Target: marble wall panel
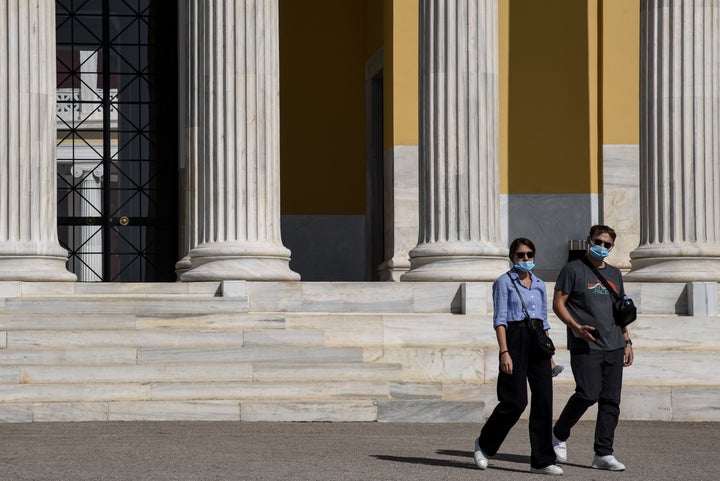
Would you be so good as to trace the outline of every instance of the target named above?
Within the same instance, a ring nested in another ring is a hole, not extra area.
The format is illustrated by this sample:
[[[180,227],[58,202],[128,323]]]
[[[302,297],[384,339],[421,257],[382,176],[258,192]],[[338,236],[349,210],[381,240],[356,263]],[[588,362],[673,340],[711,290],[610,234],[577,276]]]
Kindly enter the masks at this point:
[[[104,421],[108,420],[108,402],[65,402],[57,403],[49,402],[47,403],[38,403],[33,406],[33,421],[38,422],[81,422]]]
[[[672,390],[672,421],[679,421],[688,422],[705,421],[716,422],[720,421],[720,404],[718,400],[720,399],[720,387],[674,387]]]
[[[6,366],[0,366],[0,384],[6,384],[10,383],[12,384],[20,382],[20,370],[18,367]]]
[[[154,401],[152,402],[117,402],[109,403],[108,410],[108,421],[204,421],[240,421],[240,406],[238,401],[196,401],[178,402]]]
[[[642,314],[688,314],[687,297],[687,285],[684,283],[656,283],[652,282],[636,283],[628,282],[625,287],[628,294],[638,306],[638,312]]]
[[[247,285],[247,281],[222,281],[220,289],[223,297],[242,298],[247,298],[248,294]]]
[[[385,261],[380,267],[381,280],[399,281],[402,274],[410,269],[409,251],[417,245],[419,228],[418,154],[418,146],[400,146],[396,145],[386,150],[384,154],[385,177],[384,182],[384,193],[385,209],[384,216],[385,230],[384,234],[385,242]]]
[[[635,354],[635,360],[632,366],[624,370],[624,382],[639,385],[671,386],[676,385],[699,385],[720,386],[720,372],[717,368],[720,363],[720,352],[668,350],[648,350],[636,349]]]
[[[378,401],[377,406],[378,411],[377,418],[378,422],[424,422],[428,423],[439,422],[455,422],[478,423],[483,421],[483,403],[478,402],[440,401],[418,400],[407,400],[403,401]]]
[[[612,252],[608,259],[611,264],[626,272],[630,269],[630,252],[639,246],[640,238],[640,188],[639,145],[635,144],[627,145],[618,145],[604,144],[602,154],[603,181],[602,212],[602,223],[611,226],[617,232],[617,238]]]
[[[471,348],[496,344],[494,331],[492,329],[492,320],[485,316],[446,316],[441,318],[426,316],[396,315],[388,314],[383,317],[383,343],[385,347],[404,346],[432,346],[436,347],[449,346],[466,346]],[[487,325],[488,329],[483,329],[483,324]]]
[[[621,411],[620,420],[626,419],[656,421],[672,421],[672,388],[664,386],[634,386],[624,385],[622,392],[622,400],[620,406]]]
[[[390,397],[393,399],[403,400],[414,399],[442,399],[442,383],[425,383],[403,382],[394,382],[390,384]]]
[[[0,422],[5,423],[28,423],[33,421],[33,403],[5,403],[0,403]]]
[[[427,348],[390,348],[386,347],[379,361],[385,363],[400,363],[403,367],[403,380],[408,381],[455,382],[462,381],[474,383],[483,383],[484,359],[483,351],[479,349]]]
[[[150,389],[148,384],[132,383],[95,383],[91,384],[33,384],[5,385],[3,391],[3,402],[14,403],[37,402],[67,402],[90,401],[124,401],[149,400]]]
[[[22,282],[18,281],[0,281],[0,298],[17,297],[21,297],[22,293]]]
[[[247,282],[249,310],[250,312],[297,311],[301,311],[302,295],[302,284],[297,282]]]
[[[312,381],[316,382],[329,381],[345,381],[349,380],[360,381],[397,381],[402,379],[402,369],[400,365],[382,364],[377,363],[371,364],[349,363],[256,363],[253,369],[253,380],[262,382],[277,381]]]
[[[302,283],[302,312],[413,312],[413,284],[385,283],[319,283]]]
[[[382,334],[383,326],[383,316],[379,314],[339,314],[287,314],[285,322],[288,329],[320,329],[324,331],[324,344],[328,346],[345,346],[374,347],[381,347],[383,342]]]
[[[717,317],[701,317],[654,315],[640,315],[636,321],[628,327],[636,349],[677,349],[694,350],[699,349],[720,351],[720,323]],[[687,351],[689,356],[693,355],[693,351]]]
[[[469,314],[492,315],[493,310],[492,289],[492,283],[468,282],[461,283],[461,297],[462,301],[461,314]]]

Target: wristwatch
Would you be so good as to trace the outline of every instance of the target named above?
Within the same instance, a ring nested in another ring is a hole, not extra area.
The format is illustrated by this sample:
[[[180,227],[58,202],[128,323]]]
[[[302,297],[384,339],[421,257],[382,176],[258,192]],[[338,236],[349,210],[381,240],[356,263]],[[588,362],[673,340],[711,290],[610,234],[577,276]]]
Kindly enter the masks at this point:
[[[633,344],[631,338],[630,340],[629,338],[625,340],[626,345],[631,345]]]

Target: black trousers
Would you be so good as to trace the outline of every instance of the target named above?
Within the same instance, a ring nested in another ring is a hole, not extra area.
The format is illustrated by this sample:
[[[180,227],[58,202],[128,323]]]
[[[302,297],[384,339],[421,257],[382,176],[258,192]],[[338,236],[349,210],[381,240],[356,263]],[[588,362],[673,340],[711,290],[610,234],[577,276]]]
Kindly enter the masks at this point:
[[[554,427],[555,436],[559,439],[564,441],[569,438],[571,430],[588,408],[597,402],[598,408],[596,423],[594,449],[596,455],[601,456],[613,454],[614,435],[619,418],[622,383],[622,377],[624,365],[624,348],[612,351],[600,351],[596,350],[582,351],[571,351],[571,365],[576,384],[576,390],[567,403]]]
[[[513,374],[509,375],[500,371],[497,383],[497,394],[499,402],[481,430],[479,444],[484,453],[489,456],[495,455],[511,429],[516,423],[528,404],[527,386],[529,383],[531,394],[531,404],[529,420],[529,434],[531,449],[531,467],[542,468],[555,463],[556,458],[552,445],[552,380],[550,359],[536,351],[530,343],[532,341],[528,325],[522,323],[509,323],[506,333],[508,349],[513,361]]]

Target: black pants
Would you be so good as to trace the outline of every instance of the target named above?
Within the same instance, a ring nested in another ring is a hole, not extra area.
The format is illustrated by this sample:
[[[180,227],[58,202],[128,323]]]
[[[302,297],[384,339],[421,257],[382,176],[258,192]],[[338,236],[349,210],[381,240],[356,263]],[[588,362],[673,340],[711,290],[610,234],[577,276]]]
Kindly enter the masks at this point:
[[[598,406],[595,434],[594,450],[596,455],[601,456],[612,454],[615,430],[618,423],[624,361],[624,348],[612,351],[571,351],[571,365],[576,384],[576,391],[569,399],[554,428],[555,437],[564,441],[569,438],[571,430],[588,408],[597,402]]]
[[[529,426],[529,433],[531,448],[531,467],[542,468],[555,463],[556,458],[552,445],[551,433],[552,425],[552,380],[550,359],[537,352],[531,344],[529,328],[525,323],[509,323],[506,333],[508,349],[513,361],[513,374],[509,375],[500,371],[497,383],[498,404],[482,429],[479,438],[479,444],[484,453],[489,456],[495,455],[510,430],[516,423],[528,404],[527,393],[528,382],[532,393]]]

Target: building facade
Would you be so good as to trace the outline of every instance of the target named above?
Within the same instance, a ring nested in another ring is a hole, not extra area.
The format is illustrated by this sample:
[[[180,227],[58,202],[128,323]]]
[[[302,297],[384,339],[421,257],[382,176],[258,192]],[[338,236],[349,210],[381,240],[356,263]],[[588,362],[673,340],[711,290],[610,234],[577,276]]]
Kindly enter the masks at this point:
[[[538,244],[538,274],[551,281],[567,259],[570,242],[583,240],[591,223],[614,225],[620,234],[612,262],[627,271],[627,279],[648,282],[717,281],[720,246],[718,191],[716,45],[719,2],[597,0],[530,3],[505,0],[354,0],[350,2],[261,0],[237,2],[189,0],[177,3],[177,11],[150,0],[123,3],[34,0],[26,2],[7,1],[0,15],[6,79],[0,91],[0,280],[141,282],[181,280],[491,281],[506,268],[506,245],[512,237],[527,236]]]

